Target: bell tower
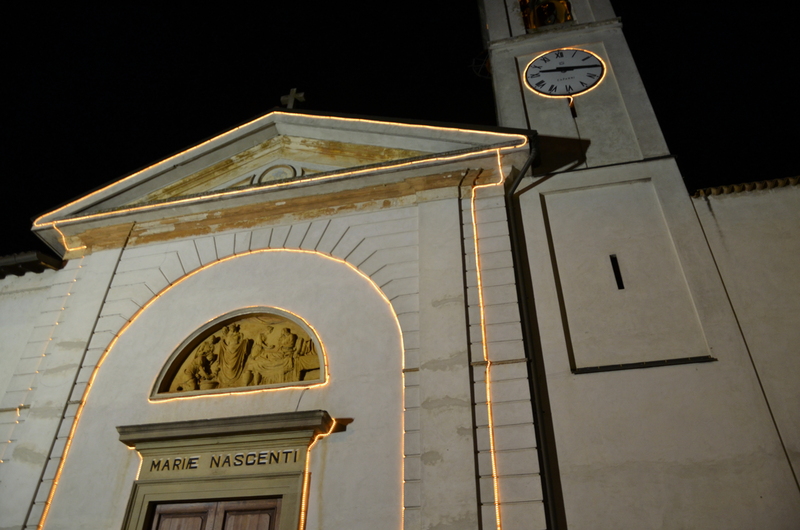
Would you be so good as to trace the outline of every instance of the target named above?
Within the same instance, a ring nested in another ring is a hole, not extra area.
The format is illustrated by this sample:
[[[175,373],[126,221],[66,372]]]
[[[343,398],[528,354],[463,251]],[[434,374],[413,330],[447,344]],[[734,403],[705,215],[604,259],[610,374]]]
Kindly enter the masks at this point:
[[[665,469],[697,469],[697,462],[715,462],[717,447],[729,447],[734,439],[744,447],[758,447],[757,434],[739,431],[735,410],[724,403],[731,399],[725,367],[740,361],[747,367],[748,354],[708,244],[676,164],[669,152],[610,0],[483,0],[484,35],[494,84],[498,122],[503,126],[537,131],[539,162],[530,173],[523,167],[506,181],[506,206],[540,463],[543,502],[550,530],[567,528],[718,527],[716,490],[707,484],[725,484],[741,498],[760,499],[755,483],[710,465],[701,474],[673,474]],[[757,505],[727,503],[728,527],[736,527]],[[685,411],[701,409],[709,420],[695,421]],[[750,377],[745,367],[736,374],[744,380]],[[725,428],[740,434],[726,437]]]
[[[620,20],[616,17],[609,0],[484,0],[484,39],[488,51],[496,98],[498,123],[503,126],[536,130],[546,143],[561,139],[558,151],[567,150],[579,160],[554,160],[552,149],[542,155],[546,171],[562,169],[560,161],[575,169],[597,167],[669,155],[667,147],[623,34]],[[569,95],[587,87],[588,80],[579,74],[597,75],[586,70],[570,68],[570,62],[554,61],[557,50],[569,49],[562,59],[568,59],[577,49],[586,58],[586,51],[605,65],[602,80],[589,90]],[[533,60],[541,56],[548,62],[547,76],[536,76],[541,91],[531,82],[540,70]],[[542,77],[547,77],[547,84],[543,85]]]

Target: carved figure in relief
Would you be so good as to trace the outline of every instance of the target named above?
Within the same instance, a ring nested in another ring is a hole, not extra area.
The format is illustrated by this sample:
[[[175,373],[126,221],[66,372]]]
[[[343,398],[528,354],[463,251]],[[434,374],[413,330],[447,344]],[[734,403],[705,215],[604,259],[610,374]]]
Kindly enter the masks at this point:
[[[268,325],[265,332],[260,333],[258,339],[255,343],[252,352],[245,369],[247,375],[245,381],[248,386],[281,383],[286,381],[286,375],[291,369],[291,357],[284,355],[276,346],[268,344],[268,337],[272,332],[274,328]]]
[[[322,379],[321,359],[315,348],[315,344],[306,331],[282,316],[266,313],[254,315],[228,322],[215,332],[205,336],[204,340],[184,357],[176,376],[169,382],[162,385],[160,393],[195,391],[275,385],[305,381],[316,381]]]
[[[286,327],[282,329],[282,333],[278,340],[278,344],[282,352],[283,352],[287,355],[291,355],[294,351],[294,348],[297,341],[297,335],[292,333],[290,329]]]
[[[266,333],[261,333],[253,348],[251,356],[245,369],[247,385],[260,385],[309,380],[319,378],[319,359],[310,340],[301,339],[288,328],[283,328],[277,345],[268,343],[268,337],[272,332],[274,328],[269,326]]]
[[[318,379],[320,376],[320,366],[319,357],[314,348],[314,343],[310,340],[300,339],[300,343],[296,346],[293,365],[293,381],[308,380]]]
[[[240,326],[237,324],[231,324],[223,328],[219,344],[219,361],[220,369],[218,375],[218,379],[221,387],[229,387],[240,386],[240,378],[242,375],[247,355],[249,342],[240,331]]]
[[[214,352],[214,345],[218,338],[212,337],[202,343],[195,352],[191,364],[183,371],[188,377],[179,390],[186,390],[209,389],[216,388],[218,384],[215,379],[219,370],[219,363],[216,362],[218,357]]]

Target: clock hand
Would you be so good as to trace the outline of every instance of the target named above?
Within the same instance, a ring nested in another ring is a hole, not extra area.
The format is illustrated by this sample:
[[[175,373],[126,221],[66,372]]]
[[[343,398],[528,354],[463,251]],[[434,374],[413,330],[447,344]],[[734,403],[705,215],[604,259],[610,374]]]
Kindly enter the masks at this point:
[[[563,72],[578,69],[596,68],[600,68],[600,65],[576,65],[578,66],[573,66],[557,67],[553,69],[545,70],[539,70],[540,73],[549,72]]]

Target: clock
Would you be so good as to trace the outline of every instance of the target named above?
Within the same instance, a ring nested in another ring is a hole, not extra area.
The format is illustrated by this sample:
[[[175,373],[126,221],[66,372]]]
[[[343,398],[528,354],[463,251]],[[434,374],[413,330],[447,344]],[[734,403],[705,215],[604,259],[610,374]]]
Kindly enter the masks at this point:
[[[603,61],[598,55],[586,50],[574,48],[563,48],[545,52],[534,58],[526,67],[523,78],[526,86],[536,94],[545,97],[568,98],[585,93],[598,86],[605,76],[606,67]]]

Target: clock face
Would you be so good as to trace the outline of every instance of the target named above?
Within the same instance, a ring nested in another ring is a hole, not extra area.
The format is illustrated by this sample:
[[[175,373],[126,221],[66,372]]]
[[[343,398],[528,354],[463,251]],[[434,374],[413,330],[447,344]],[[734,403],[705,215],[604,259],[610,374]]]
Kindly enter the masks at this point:
[[[540,96],[562,98],[575,96],[586,92],[599,85],[605,74],[605,66],[601,58],[591,52],[580,49],[566,48],[546,52],[536,57],[527,65],[524,75],[524,81],[528,88]]]

